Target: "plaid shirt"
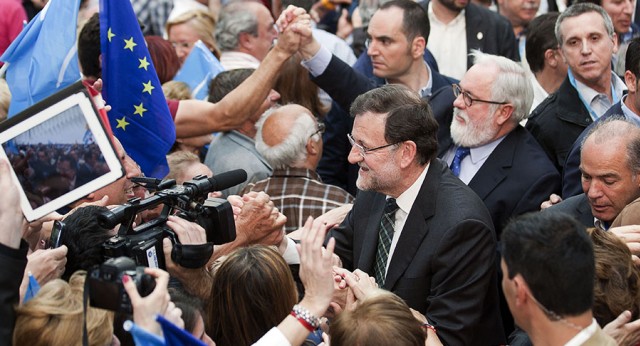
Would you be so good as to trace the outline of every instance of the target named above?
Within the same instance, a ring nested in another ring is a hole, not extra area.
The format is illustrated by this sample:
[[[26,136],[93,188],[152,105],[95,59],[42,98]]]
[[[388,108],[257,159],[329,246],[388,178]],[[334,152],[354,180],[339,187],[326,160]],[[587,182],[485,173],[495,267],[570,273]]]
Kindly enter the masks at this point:
[[[138,19],[144,26],[143,30],[143,35],[153,35],[162,36],[165,32],[165,25],[170,13],[173,8],[173,0],[131,0],[132,6]]]
[[[322,183],[320,177],[316,172],[302,168],[275,169],[272,176],[268,178],[249,185],[245,188],[242,194],[251,191],[263,191],[269,195],[277,208],[288,218],[285,227],[287,234],[302,227],[309,216],[317,217],[337,207],[353,202],[354,198],[347,191],[335,186]]]

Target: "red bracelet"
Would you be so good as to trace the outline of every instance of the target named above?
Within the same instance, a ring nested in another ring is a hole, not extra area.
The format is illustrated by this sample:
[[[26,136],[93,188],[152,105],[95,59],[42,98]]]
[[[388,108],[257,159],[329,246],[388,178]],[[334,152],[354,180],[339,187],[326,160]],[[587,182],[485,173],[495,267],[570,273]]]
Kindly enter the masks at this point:
[[[299,316],[294,312],[296,311],[291,311],[290,315],[296,318],[309,332],[313,332],[315,329],[312,325],[303,318]]]
[[[433,333],[437,333],[435,326],[427,322],[428,323],[423,323],[421,326],[425,331],[426,332],[428,328],[429,329],[433,331]]]

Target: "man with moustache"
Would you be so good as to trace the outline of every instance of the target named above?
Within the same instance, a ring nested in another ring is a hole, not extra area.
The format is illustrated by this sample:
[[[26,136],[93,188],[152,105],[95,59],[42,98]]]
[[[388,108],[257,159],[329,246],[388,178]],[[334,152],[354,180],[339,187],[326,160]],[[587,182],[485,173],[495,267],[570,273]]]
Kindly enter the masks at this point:
[[[518,122],[527,117],[533,95],[533,89],[523,68],[517,63],[503,57],[478,52],[474,52],[475,64],[465,75],[459,85],[454,85],[455,100],[453,118],[450,122],[450,138],[440,142],[440,155],[450,166],[454,174],[479,195],[491,213],[498,240],[502,229],[510,218],[528,212],[538,210],[541,202],[547,199],[550,193],[560,190],[560,175],[537,142]]]
[[[351,106],[351,113],[355,118],[352,132],[347,136],[352,145],[348,161],[359,166],[357,185],[360,191],[353,207],[341,225],[329,232],[328,237],[335,237],[335,252],[341,259],[346,270],[359,269],[375,277],[381,287],[395,293],[406,301],[408,305],[426,315],[445,345],[496,345],[505,343],[498,306],[497,257],[495,236],[490,216],[482,202],[469,188],[456,178],[442,161],[437,158],[437,124],[428,104],[404,86],[389,84],[360,95]]]
[[[611,70],[611,58],[617,47],[617,39],[611,19],[602,7],[588,3],[579,3],[570,7],[559,16],[556,23],[555,32],[563,58],[569,66],[568,76],[557,91],[540,104],[532,113],[525,126],[540,144],[559,171],[563,171],[566,158],[574,142],[587,126],[604,114],[609,108],[621,99],[626,86]]]

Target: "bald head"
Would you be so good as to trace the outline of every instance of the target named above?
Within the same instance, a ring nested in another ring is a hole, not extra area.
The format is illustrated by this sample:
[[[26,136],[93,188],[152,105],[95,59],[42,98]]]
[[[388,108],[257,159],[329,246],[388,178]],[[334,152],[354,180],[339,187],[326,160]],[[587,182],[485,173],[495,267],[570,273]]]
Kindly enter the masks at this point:
[[[322,142],[321,137],[317,135],[318,127],[316,120],[308,109],[296,104],[290,104],[278,108],[268,113],[257,123],[256,148],[265,159],[275,168],[302,167],[314,170],[321,154]]]

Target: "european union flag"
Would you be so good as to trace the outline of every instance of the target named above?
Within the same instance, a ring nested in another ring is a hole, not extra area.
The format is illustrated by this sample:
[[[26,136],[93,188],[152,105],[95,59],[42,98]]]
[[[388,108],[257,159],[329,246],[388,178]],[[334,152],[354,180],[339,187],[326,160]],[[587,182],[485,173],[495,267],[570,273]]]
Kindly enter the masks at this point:
[[[133,322],[128,320],[123,323],[123,329],[131,334],[134,340],[135,345],[156,346],[165,346],[165,343],[162,337],[151,333],[148,331],[138,326]]]
[[[205,45],[200,40],[197,41],[183,65],[174,78],[175,81],[182,81],[189,85],[194,98],[201,100],[207,100],[209,92],[209,83],[215,76],[224,70],[219,61]]]
[[[62,89],[79,80],[81,76],[79,70],[76,41],[76,25],[80,0],[51,0],[46,5],[31,21],[11,44],[0,58],[6,64],[6,79],[12,94],[8,116],[10,117]]]
[[[129,0],[100,0],[100,10],[103,89],[103,97],[112,108],[108,113],[111,126],[115,135],[121,142],[128,153],[140,166],[147,177],[164,178],[169,171],[165,156],[175,141],[175,126],[137,20]]]

